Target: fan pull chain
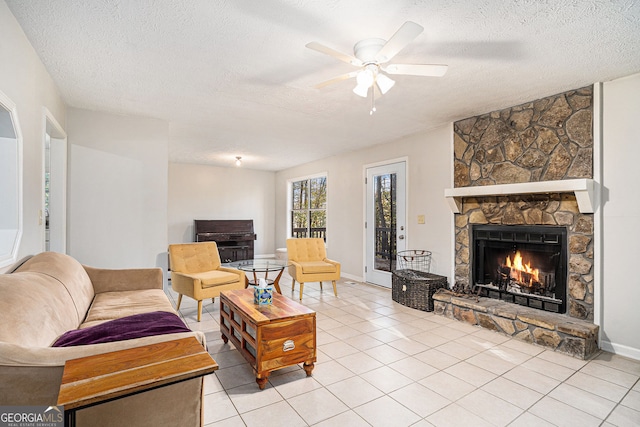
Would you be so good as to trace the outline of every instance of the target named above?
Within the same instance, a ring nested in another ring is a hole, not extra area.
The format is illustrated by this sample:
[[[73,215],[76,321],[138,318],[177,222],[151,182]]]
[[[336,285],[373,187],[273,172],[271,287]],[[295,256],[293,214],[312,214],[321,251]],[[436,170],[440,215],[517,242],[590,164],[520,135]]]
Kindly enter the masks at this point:
[[[376,111],[375,102],[375,89],[372,85],[371,90],[371,95],[372,93],[371,100],[371,106],[370,115],[374,115],[372,114]]]

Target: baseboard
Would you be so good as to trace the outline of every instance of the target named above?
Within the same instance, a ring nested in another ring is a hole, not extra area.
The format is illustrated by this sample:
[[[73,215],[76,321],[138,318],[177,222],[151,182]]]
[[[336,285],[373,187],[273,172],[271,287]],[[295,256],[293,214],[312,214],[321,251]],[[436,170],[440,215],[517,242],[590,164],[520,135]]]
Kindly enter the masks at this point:
[[[600,343],[600,348],[605,351],[606,351],[622,356],[637,360],[640,360],[640,349],[627,346],[620,344],[613,343],[609,341],[602,340]]]
[[[341,278],[344,278],[358,282],[362,282],[364,281],[362,277],[349,274],[345,273],[341,273]]]

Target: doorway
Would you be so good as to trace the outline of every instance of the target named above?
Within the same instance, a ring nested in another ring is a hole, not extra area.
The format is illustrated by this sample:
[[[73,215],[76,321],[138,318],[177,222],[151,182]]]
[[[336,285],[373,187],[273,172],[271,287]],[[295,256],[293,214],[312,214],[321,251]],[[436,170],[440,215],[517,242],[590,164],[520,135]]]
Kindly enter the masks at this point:
[[[44,227],[44,250],[57,252],[66,253],[66,206],[67,164],[67,137],[65,132],[49,111],[45,109],[45,128],[43,157],[44,161],[44,175],[42,220]]]
[[[397,252],[406,249],[406,162],[402,161],[373,167],[366,168],[366,220],[365,224],[366,246],[365,281],[374,284],[391,288],[391,273],[395,268]]]

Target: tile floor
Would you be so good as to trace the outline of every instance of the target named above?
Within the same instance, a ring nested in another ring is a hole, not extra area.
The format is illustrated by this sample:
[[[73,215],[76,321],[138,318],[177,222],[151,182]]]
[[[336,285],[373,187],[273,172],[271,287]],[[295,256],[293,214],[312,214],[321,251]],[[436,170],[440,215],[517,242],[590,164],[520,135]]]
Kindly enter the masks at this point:
[[[313,426],[519,426],[640,426],[640,362],[603,352],[588,361],[581,361],[485,330],[429,313],[407,308],[392,301],[390,289],[342,280],[338,284],[339,297],[335,298],[329,283],[321,293],[317,283],[306,284],[303,303],[317,312],[317,361],[312,377],[307,377],[300,365],[273,372],[265,389],[260,392],[248,364],[230,343],[224,345],[219,332],[219,300],[204,302],[202,323],[196,322],[196,302],[185,297],[180,311],[190,327],[206,332],[209,351],[221,369],[205,378],[205,423],[207,427],[258,426],[264,427]],[[282,277],[283,293],[297,300],[298,288],[291,294],[290,278]],[[170,297],[176,300],[176,295],[169,290]]]

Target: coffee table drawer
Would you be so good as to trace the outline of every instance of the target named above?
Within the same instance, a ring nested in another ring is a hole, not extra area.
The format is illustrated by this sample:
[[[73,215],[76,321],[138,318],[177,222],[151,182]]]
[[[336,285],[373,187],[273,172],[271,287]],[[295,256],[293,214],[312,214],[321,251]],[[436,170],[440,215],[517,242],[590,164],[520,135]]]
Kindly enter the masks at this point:
[[[265,325],[261,329],[261,338],[259,343],[257,343],[260,348],[258,352],[260,354],[258,370],[269,370],[307,361],[315,360],[315,347],[314,318],[307,318]]]

